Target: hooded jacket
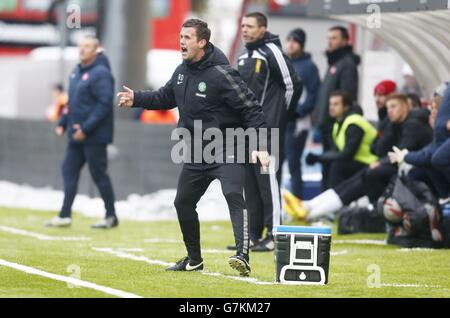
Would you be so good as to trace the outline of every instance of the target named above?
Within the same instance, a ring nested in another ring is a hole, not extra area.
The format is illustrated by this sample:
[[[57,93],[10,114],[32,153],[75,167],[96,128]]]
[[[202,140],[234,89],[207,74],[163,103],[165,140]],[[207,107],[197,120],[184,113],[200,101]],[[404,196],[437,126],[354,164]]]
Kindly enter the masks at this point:
[[[358,66],[361,61],[360,57],[353,52],[353,48],[351,46],[347,46],[332,52],[327,52],[328,63],[329,67],[326,75],[322,83],[313,117],[313,121],[316,126],[319,127],[331,126],[333,121],[329,115],[329,98],[332,93],[338,90],[342,90],[346,91],[352,95],[354,101],[356,101],[358,97],[358,84],[359,80],[358,71]]]
[[[201,60],[195,63],[189,63],[185,62],[179,65],[165,86],[156,91],[141,91],[135,92],[133,107],[140,107],[152,110],[170,109],[178,107],[180,116],[178,127],[186,129],[194,136],[194,142],[190,142],[191,152],[191,161],[186,163],[198,168],[218,166],[217,161],[213,164],[194,158],[194,149],[196,142],[200,142],[202,152],[212,141],[198,140],[205,131],[210,128],[220,130],[226,140],[227,128],[267,128],[262,108],[251,91],[241,79],[238,72],[231,67],[228,60],[222,52],[212,44],[208,44],[205,54]],[[232,159],[239,159],[224,156],[229,154],[224,151],[216,150],[215,159],[221,159],[228,163]],[[201,123],[201,131],[194,126],[196,121]],[[239,145],[235,143],[235,149]]]
[[[59,125],[65,128],[70,142],[77,143],[73,139],[74,130],[73,125],[78,124],[86,135],[86,140],[80,143],[87,144],[108,144],[113,142],[113,121],[114,79],[112,75],[107,57],[101,52],[92,64],[85,67],[80,64],[76,66],[69,79],[69,109],[68,113],[62,116]]]
[[[243,79],[254,93],[262,106],[269,127],[274,128],[280,128],[284,129],[287,119],[295,119],[298,102],[302,93],[302,82],[298,77],[295,70],[287,56],[282,51],[282,46],[279,37],[267,31],[263,38],[255,42],[246,45],[246,52],[241,55],[238,59],[238,70]]]

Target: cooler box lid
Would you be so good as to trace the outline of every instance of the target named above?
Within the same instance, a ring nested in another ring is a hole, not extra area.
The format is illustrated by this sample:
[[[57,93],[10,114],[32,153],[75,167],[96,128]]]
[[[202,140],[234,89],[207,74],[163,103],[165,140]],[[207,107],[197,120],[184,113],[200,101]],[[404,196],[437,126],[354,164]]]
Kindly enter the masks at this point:
[[[331,228],[323,227],[317,227],[297,226],[276,226],[274,230],[275,233],[284,233],[305,234],[315,234],[330,235],[332,234],[332,230]]]

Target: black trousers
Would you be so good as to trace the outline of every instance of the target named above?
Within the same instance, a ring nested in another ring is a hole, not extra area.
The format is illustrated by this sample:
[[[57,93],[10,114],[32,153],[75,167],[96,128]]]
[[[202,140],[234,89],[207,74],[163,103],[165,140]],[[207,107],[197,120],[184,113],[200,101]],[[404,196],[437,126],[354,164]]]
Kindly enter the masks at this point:
[[[223,194],[227,202],[229,210],[236,244],[238,252],[244,254],[248,255],[249,251],[248,220],[248,216],[243,194],[245,171],[244,165],[238,164],[225,164],[209,169],[195,169],[187,165],[184,166],[178,181],[177,194],[174,203],[176,209],[181,230],[188,255],[191,259],[201,261],[200,227],[198,215],[196,209],[199,201],[213,180],[218,179],[221,183]]]
[[[250,164],[246,165],[245,196],[250,218],[250,239],[255,243],[261,239],[265,228],[269,234],[271,233],[274,226],[281,224],[281,200],[279,182],[276,174],[264,174],[260,172],[262,168],[260,163],[256,164]]]
[[[334,188],[338,186],[338,185],[352,177],[359,172],[367,168],[367,165],[354,161],[335,161],[328,164],[328,181],[327,183],[330,188]]]
[[[83,144],[69,143],[66,152],[62,168],[64,187],[64,199],[63,206],[60,213],[60,217],[71,217],[71,210],[77,191],[80,174],[81,170],[87,161],[90,173],[94,182],[95,183],[104,202],[106,211],[106,217],[116,216],[114,207],[115,197],[111,181],[107,171],[107,144],[91,144],[93,145]]]
[[[342,201],[344,205],[348,205],[354,201],[359,199],[367,195],[372,203],[376,203],[385,190],[393,176],[395,176],[397,172],[397,168],[390,164],[383,164],[374,169],[367,168],[362,170],[350,178],[338,185],[334,189]]]

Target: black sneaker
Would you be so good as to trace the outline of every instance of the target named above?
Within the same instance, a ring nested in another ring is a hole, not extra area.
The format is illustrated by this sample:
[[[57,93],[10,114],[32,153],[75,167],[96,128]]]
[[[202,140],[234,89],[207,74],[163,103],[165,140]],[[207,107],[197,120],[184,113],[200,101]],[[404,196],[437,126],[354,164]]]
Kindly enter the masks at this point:
[[[106,218],[91,226],[92,229],[109,229],[117,227],[119,224],[118,218],[113,216]]]
[[[274,251],[274,240],[273,235],[268,235],[256,245],[253,247],[251,249],[252,252],[270,252]]]
[[[189,271],[187,272],[194,271],[202,271],[204,267],[203,263],[203,259],[202,261],[194,261],[189,258],[190,257],[185,257],[177,262],[176,264],[166,269],[166,271]]]
[[[251,270],[248,259],[248,255],[240,254],[239,254],[229,257],[228,262],[229,266],[233,269],[237,270],[240,274],[241,276],[246,277],[250,276]]]

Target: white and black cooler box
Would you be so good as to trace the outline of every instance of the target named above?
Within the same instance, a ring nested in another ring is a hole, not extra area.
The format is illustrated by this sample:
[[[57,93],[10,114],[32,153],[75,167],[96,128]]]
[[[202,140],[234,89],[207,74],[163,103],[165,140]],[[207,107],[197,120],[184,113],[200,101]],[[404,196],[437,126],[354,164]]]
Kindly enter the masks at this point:
[[[276,281],[283,284],[312,285],[324,285],[328,283],[328,276],[330,259],[331,241],[331,228],[290,226],[279,226],[274,228],[275,248],[276,274]]]

